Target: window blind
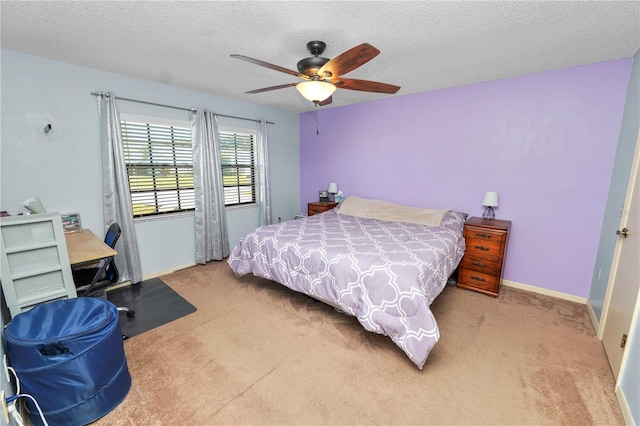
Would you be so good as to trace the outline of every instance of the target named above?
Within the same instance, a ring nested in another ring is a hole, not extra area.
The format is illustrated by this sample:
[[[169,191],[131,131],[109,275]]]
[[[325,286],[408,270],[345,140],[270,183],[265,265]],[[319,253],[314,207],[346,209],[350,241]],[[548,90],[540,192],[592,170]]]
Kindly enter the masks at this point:
[[[193,210],[195,206],[192,149],[190,128],[137,122],[122,120],[121,125],[125,160],[128,176],[134,217],[138,217]]]
[[[223,177],[224,195],[225,205],[238,205],[256,203],[255,148],[255,135],[248,133],[241,133],[220,131],[221,157],[221,165]]]

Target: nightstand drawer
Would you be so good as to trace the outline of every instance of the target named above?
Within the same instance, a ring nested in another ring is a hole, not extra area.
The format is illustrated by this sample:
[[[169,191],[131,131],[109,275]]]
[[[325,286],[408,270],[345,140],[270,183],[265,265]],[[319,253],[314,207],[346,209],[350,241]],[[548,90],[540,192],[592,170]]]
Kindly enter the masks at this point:
[[[482,243],[495,243],[500,244],[504,241],[506,236],[506,232],[471,226],[466,226],[464,232],[466,241],[472,241]]]
[[[326,209],[325,207],[316,205],[311,205],[311,203],[308,207],[308,216],[324,212]]]
[[[492,274],[495,275],[499,273],[499,257],[485,257],[475,256],[471,254],[466,254],[461,263],[461,267],[464,269],[476,271],[488,274]]]
[[[339,204],[336,202],[309,202],[308,205],[308,216],[310,216],[321,213],[325,212],[332,209]]]
[[[494,274],[488,274],[463,268],[459,272],[458,281],[457,285],[462,287],[467,286],[492,292],[497,292],[500,278]]]
[[[501,249],[502,245],[500,241],[493,240],[489,240],[467,239],[465,235],[465,240],[466,246],[465,253],[472,256],[495,257],[499,257],[502,251]]]

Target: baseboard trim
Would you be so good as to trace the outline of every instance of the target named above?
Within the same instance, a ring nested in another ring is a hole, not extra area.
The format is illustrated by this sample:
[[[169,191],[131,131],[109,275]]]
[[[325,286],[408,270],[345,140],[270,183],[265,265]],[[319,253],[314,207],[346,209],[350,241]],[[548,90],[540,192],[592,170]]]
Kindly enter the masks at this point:
[[[190,263],[186,264],[169,269],[156,272],[150,274],[146,274],[142,276],[142,281],[147,280],[178,271],[184,269],[191,267],[196,265],[195,261]],[[111,287],[107,290],[114,290],[123,287],[131,285],[131,281],[124,281],[114,286]]]
[[[617,399],[626,425],[632,425],[634,424],[630,409],[624,394],[621,387],[617,383],[614,390]]]
[[[587,311],[589,315],[591,321],[594,328],[595,333],[599,340],[603,340],[599,334],[599,322],[594,311],[592,306],[589,300],[588,299],[586,304],[587,308]]]
[[[190,263],[179,266],[174,267],[170,269],[165,270],[156,272],[151,274],[147,274],[142,277],[143,281],[144,280],[155,278],[184,269],[197,265],[196,264],[195,262],[190,262]]]
[[[586,304],[587,298],[577,296],[569,294],[547,289],[529,285],[507,280],[502,280],[502,284],[506,286],[519,289],[536,293],[553,297],[573,302],[582,304]]]

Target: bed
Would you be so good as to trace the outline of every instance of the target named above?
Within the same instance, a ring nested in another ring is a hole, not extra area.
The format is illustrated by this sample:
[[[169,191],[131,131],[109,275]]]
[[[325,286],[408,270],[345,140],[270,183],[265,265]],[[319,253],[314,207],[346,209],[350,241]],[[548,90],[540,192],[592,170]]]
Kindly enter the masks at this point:
[[[228,263],[237,277],[249,274],[271,280],[324,302],[356,318],[366,330],[388,336],[401,348],[418,368],[422,369],[430,352],[439,338],[439,330],[430,305],[441,292],[464,254],[465,245],[462,231],[466,215],[448,210],[417,209],[383,201],[349,197],[336,209],[308,217],[260,227],[245,236],[237,243],[228,259]]]

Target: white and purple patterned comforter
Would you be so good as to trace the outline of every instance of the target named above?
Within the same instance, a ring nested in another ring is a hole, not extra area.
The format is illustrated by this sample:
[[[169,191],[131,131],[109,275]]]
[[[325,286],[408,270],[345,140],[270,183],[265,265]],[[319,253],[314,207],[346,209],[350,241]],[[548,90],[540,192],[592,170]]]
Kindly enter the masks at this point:
[[[465,244],[462,232],[464,221],[463,213],[447,212],[441,226],[428,226],[361,218],[337,213],[333,210],[305,218],[261,227],[243,237],[237,244],[227,260],[237,277],[250,273],[279,283],[332,305],[357,318],[366,330],[389,336],[419,368],[423,367],[429,353],[439,338],[439,329],[430,308],[431,303],[441,292],[464,254]]]

